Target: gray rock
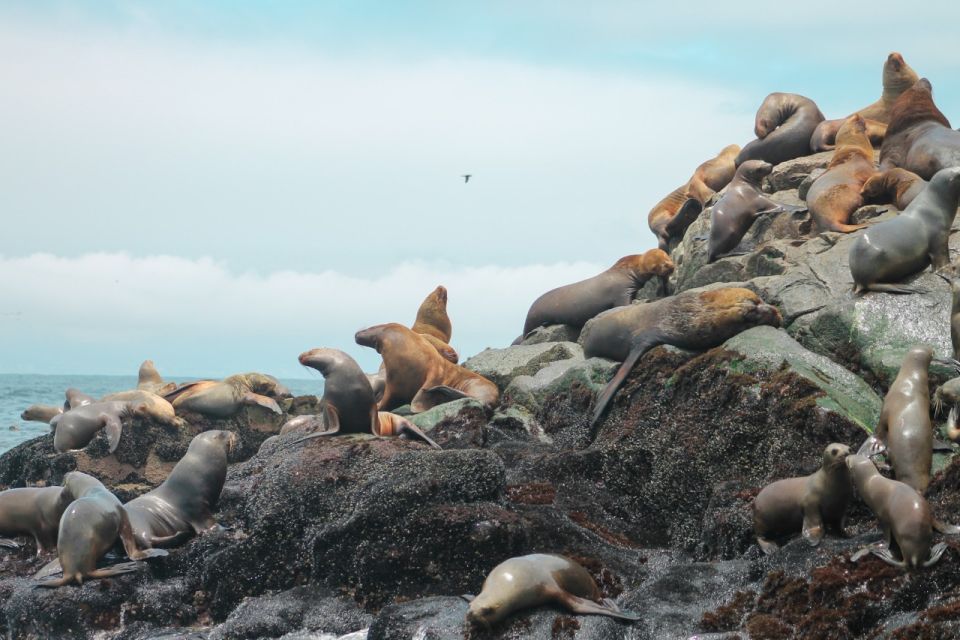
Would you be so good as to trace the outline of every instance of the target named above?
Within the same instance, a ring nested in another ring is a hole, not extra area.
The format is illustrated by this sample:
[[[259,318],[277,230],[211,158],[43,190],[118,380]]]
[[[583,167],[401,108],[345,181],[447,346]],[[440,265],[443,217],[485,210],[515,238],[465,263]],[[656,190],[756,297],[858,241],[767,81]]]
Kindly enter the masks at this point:
[[[533,330],[522,340],[521,345],[530,345],[546,343],[565,342],[577,342],[580,333],[580,329],[567,325],[549,325],[551,326],[538,327]]]
[[[764,190],[770,193],[797,188],[812,171],[826,168],[833,156],[833,151],[827,151],[798,158],[781,163],[775,166],[770,174],[764,181]]]
[[[542,410],[545,400],[549,397],[569,388],[575,384],[580,384],[595,393],[603,388],[619,367],[619,363],[601,358],[582,359],[582,357],[562,360],[548,364],[533,375],[522,375],[514,378],[503,393],[503,403],[520,406],[535,414]]]
[[[582,348],[574,342],[556,342],[527,345],[517,345],[502,349],[486,349],[463,363],[464,367],[481,375],[494,382],[502,392],[515,377],[522,375],[532,375],[551,362],[583,356]]]

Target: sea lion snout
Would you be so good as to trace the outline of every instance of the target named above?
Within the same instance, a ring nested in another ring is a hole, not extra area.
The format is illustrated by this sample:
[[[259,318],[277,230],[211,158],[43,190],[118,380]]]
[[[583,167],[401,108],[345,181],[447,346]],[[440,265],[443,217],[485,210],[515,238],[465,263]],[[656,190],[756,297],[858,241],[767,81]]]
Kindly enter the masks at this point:
[[[782,316],[779,310],[775,306],[764,303],[760,303],[754,305],[745,312],[745,319],[757,325],[767,325],[778,328],[782,326]]]
[[[379,335],[380,333],[375,326],[374,328],[362,329],[355,334],[355,342],[359,345],[378,349]]]
[[[897,52],[891,52],[888,57],[888,62],[891,66],[894,71],[900,71],[905,62],[901,54]]]

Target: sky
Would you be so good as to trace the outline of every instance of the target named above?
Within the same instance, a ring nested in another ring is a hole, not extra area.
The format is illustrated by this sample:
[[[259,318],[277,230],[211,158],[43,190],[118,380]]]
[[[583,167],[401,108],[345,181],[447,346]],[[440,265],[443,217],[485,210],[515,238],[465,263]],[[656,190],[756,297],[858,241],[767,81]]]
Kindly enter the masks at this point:
[[[0,373],[126,374],[151,357],[166,376],[219,376],[255,369],[283,377],[306,377],[295,356],[319,345],[342,348],[372,371],[379,356],[352,341],[357,329],[384,322],[411,323],[422,299],[439,283],[448,287],[454,346],[464,356],[508,344],[520,333],[527,308],[543,291],[602,272],[620,257],[656,246],[645,220],[649,208],[725,145],[750,141],[756,107],[774,90],[812,97],[828,117],[841,117],[879,97],[881,67],[889,51],[901,51],[909,64],[933,83],[936,101],[949,118],[960,121],[960,41],[954,36],[960,8],[955,2],[927,2],[922,13],[836,2],[772,3],[500,2],[21,2],[8,0],[0,5],[0,216]]]

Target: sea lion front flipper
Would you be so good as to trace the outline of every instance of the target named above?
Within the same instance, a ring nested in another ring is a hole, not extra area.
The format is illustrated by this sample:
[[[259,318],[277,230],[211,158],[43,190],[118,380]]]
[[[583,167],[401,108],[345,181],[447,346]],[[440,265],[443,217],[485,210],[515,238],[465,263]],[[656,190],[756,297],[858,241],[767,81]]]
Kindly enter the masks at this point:
[[[150,536],[149,541],[151,548],[158,547],[176,546],[181,543],[184,542],[191,537],[191,533],[182,531],[169,536]]]
[[[62,573],[62,567],[58,558],[55,558],[43,566],[33,575],[33,578],[38,580],[50,576],[60,573]]]
[[[274,399],[248,391],[240,397],[244,404],[255,405],[265,408],[276,414],[282,414],[282,411],[277,403]]]
[[[590,424],[591,430],[595,429],[596,425],[603,416],[609,404],[641,357],[654,346],[661,343],[655,336],[647,335],[642,338],[632,349],[616,373],[597,398]]]
[[[572,612],[582,614],[603,615],[628,620],[638,620],[640,617],[636,614],[611,608],[604,604],[599,604],[590,600],[578,597],[562,590],[557,596],[558,601]]]
[[[945,523],[940,520],[935,518],[932,524],[933,529],[942,534],[947,535],[955,535],[960,534],[960,526]]]
[[[444,385],[439,385],[428,388],[421,388],[411,401],[410,405],[413,412],[418,413],[425,411],[435,406],[456,400],[469,397],[467,394],[457,389]]]
[[[868,457],[870,457],[886,452],[886,445],[881,439],[876,436],[871,436],[866,439],[858,450],[856,454]]]
[[[804,516],[802,528],[802,536],[810,546],[819,546],[824,534],[822,520],[818,505],[812,504],[804,506]]]
[[[771,555],[779,549],[779,545],[775,542],[758,537],[757,542],[761,549],[765,555]]]
[[[865,285],[865,289],[870,291],[886,293],[901,294],[907,295],[910,294],[925,294],[929,292],[924,288],[916,286],[887,283],[870,283]]]
[[[138,548],[136,541],[127,511],[122,507],[120,507],[120,524],[119,535],[121,542],[128,557],[132,560],[144,560],[148,558],[166,556],[170,553],[163,549],[158,549],[150,548],[142,550]]]
[[[888,564],[895,567],[902,568],[906,567],[906,561],[897,561],[889,549],[884,547],[875,547],[870,549],[870,552]]]
[[[7,548],[16,549],[21,547],[22,545],[14,540],[6,538],[0,538],[0,547]]]
[[[941,557],[947,548],[946,543],[941,542],[931,547],[929,559],[923,563],[923,567],[930,567],[941,559]]]
[[[107,436],[109,448],[109,452],[112,453],[117,449],[122,433],[122,424],[119,418],[115,415],[103,413],[98,418],[103,422],[103,427]]]
[[[89,573],[87,577],[94,579],[105,578],[135,572],[139,570],[141,565],[136,562],[122,562],[106,567],[96,569]]]
[[[326,429],[318,432],[312,433],[286,444],[283,448],[295,445],[315,438],[336,435],[341,429],[339,414],[334,406],[325,402],[322,409],[323,422]]]

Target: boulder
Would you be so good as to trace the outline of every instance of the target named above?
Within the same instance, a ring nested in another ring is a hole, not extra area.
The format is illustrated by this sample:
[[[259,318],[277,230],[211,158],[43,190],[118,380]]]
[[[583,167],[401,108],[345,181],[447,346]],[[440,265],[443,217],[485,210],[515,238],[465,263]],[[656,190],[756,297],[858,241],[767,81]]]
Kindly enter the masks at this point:
[[[501,349],[486,349],[462,363],[464,367],[485,377],[495,383],[502,392],[514,377],[522,375],[532,375],[551,362],[583,356],[582,348],[578,344],[570,342],[554,342],[525,345],[517,345]]]
[[[580,333],[580,329],[569,325],[551,325],[536,328],[526,335],[520,343],[522,345],[530,345],[546,343],[565,342],[577,342]]]

